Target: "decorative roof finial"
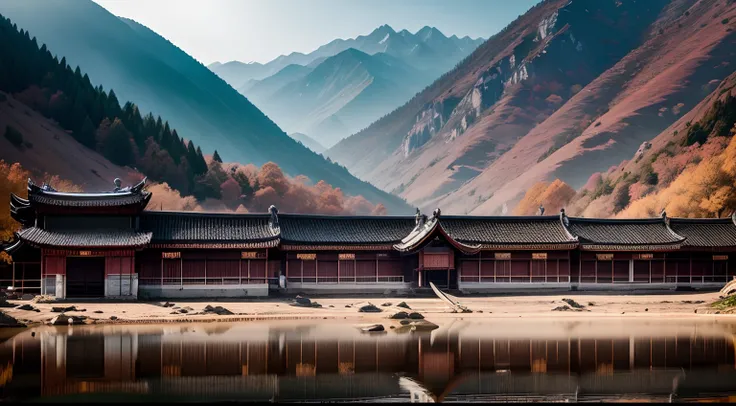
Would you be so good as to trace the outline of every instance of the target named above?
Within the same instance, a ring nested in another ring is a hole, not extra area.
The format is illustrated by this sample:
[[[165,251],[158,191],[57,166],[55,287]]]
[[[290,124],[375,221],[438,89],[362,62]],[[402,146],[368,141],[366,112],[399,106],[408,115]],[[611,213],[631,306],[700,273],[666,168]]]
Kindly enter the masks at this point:
[[[562,221],[565,226],[569,226],[569,220],[567,216],[564,208],[561,208],[560,211],[560,217]]]
[[[667,217],[667,214],[665,209],[662,209],[660,213],[660,216],[664,219],[668,218]]]
[[[122,182],[120,178],[115,178],[114,181],[115,189],[114,187],[114,192],[118,192],[121,191],[122,187]]]
[[[422,215],[419,208],[416,208],[415,219],[415,225],[419,225],[421,221]]]
[[[439,219],[441,212],[440,208],[438,208],[434,210],[433,214],[433,218],[435,219]]]
[[[271,205],[269,208],[270,215],[271,215],[270,219],[270,223],[271,227],[277,227],[279,226],[278,217],[278,210],[275,205]]]
[[[545,209],[543,205],[541,204],[540,203],[539,209],[539,213],[540,215],[544,215]]]

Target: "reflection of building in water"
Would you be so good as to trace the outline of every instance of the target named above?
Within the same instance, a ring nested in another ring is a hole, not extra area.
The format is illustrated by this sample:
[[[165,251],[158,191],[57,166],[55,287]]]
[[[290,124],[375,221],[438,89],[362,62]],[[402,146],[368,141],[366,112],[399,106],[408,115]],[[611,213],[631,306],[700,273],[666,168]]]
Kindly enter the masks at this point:
[[[279,400],[357,399],[409,397],[417,401],[463,399],[470,397],[537,396],[611,396],[623,393],[669,396],[673,391],[680,396],[701,393],[736,392],[736,362],[732,338],[688,335],[663,338],[638,337],[607,339],[537,339],[471,338],[453,333],[400,335],[391,333],[380,336],[352,336],[318,339],[306,331],[272,331],[261,336],[249,335],[247,340],[233,341],[233,334],[194,335],[182,334],[176,327],[143,330],[121,330],[107,336],[90,329],[78,328],[41,330],[35,338],[25,334],[0,345],[0,365],[8,365],[3,393],[18,393],[18,385],[28,385],[29,376],[37,376],[43,396],[83,393],[115,393],[210,399]]]

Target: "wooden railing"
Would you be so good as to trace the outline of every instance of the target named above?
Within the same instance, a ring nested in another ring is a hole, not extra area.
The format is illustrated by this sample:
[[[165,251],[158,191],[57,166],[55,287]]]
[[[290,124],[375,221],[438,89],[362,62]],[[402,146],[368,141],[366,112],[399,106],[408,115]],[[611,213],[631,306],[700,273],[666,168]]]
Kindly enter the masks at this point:
[[[233,285],[261,284],[270,283],[278,283],[278,278],[270,278],[266,277],[254,278],[226,277],[209,277],[205,278],[197,277],[175,277],[171,278],[151,277],[139,277],[139,286],[177,286],[200,285],[214,286]]]
[[[570,283],[570,276],[550,276],[546,277],[540,276],[495,276],[464,276],[460,275],[460,281],[464,283],[525,283],[529,284],[540,283]]]
[[[346,277],[302,277],[296,276],[298,277],[288,277],[286,281],[291,283],[310,284],[360,284],[383,283],[404,283],[404,276],[386,276]]]

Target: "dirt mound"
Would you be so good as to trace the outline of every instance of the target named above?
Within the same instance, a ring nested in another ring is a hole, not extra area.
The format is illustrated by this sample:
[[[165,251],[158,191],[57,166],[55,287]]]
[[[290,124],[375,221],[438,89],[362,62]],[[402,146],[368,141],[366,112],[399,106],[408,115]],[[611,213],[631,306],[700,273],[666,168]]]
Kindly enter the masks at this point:
[[[568,304],[570,307],[580,309],[584,308],[585,307],[572,299],[563,298],[562,301]]]
[[[381,309],[370,303],[364,305],[359,308],[358,312],[366,312],[375,313],[382,312],[382,309]]]
[[[293,303],[290,303],[291,306],[302,307],[313,307],[318,308],[322,307],[322,305],[316,302],[310,300],[309,298],[305,297],[299,295],[295,298]]]
[[[25,327],[25,324],[22,323],[13,317],[3,312],[0,312],[0,327]]]
[[[221,306],[217,306],[213,307],[209,305],[208,305],[203,309],[203,313],[207,314],[228,315],[233,315],[234,313],[227,309]],[[187,313],[186,309],[181,309],[180,312]]]

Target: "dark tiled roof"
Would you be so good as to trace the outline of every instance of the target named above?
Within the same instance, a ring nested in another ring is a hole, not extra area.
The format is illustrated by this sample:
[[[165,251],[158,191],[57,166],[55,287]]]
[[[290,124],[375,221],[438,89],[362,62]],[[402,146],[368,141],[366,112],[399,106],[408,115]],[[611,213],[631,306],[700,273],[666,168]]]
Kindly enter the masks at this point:
[[[4,251],[10,253],[12,252],[19,247],[22,243],[23,242],[19,239],[11,239],[11,240],[4,242],[0,241],[0,251]]]
[[[87,230],[51,231],[40,229],[35,227],[31,227],[21,230],[18,234],[21,240],[26,241],[33,245],[44,246],[67,247],[137,247],[146,245],[150,242],[152,236],[150,232],[137,232],[133,230],[126,230],[116,229],[106,230],[102,229],[93,231]]]
[[[576,239],[566,230],[562,224],[559,216],[511,217],[499,217],[442,216],[440,220],[443,227],[452,238],[461,242],[493,245],[536,244],[564,244],[575,243]]]
[[[146,211],[141,214],[140,229],[153,232],[154,242],[257,242],[277,239],[280,233],[279,229],[270,227],[270,214],[221,214],[188,212],[166,212]]]
[[[102,207],[125,206],[143,204],[149,197],[151,193],[117,193],[95,194],[59,194],[46,192],[42,194],[33,194],[29,195],[29,201],[33,204],[38,204],[69,207]]]
[[[440,236],[459,250],[467,254],[473,254],[478,252],[481,248],[480,244],[468,245],[457,241],[450,236],[444,229],[442,225],[442,221],[432,217],[425,223],[420,226],[416,226],[409,235],[402,239],[400,243],[394,245],[394,249],[403,252],[410,252],[419,249],[435,236]]]
[[[694,219],[670,218],[670,228],[678,234],[686,237],[685,246],[700,247],[736,247],[736,226],[732,218],[710,219]]]
[[[37,186],[29,178],[28,185],[28,197],[27,201],[32,205],[45,205],[67,207],[115,207],[137,205],[143,207],[147,204],[151,197],[151,193],[143,190],[146,180],[145,177],[141,182],[131,187],[124,188],[114,192],[91,193],[59,192],[45,186],[41,187]],[[16,197],[15,202],[20,204],[24,204],[26,200],[17,198]]]
[[[678,244],[685,238],[673,232],[666,224],[663,218],[645,219],[595,219],[570,217],[568,227],[571,233],[579,238],[581,244],[602,245],[625,245],[629,246],[644,245],[650,246],[655,245]]]
[[[386,216],[329,216],[309,215],[279,214],[279,220],[281,228],[281,236],[284,243],[299,244],[392,244],[398,242],[409,234],[415,226],[415,221],[413,217]]]

